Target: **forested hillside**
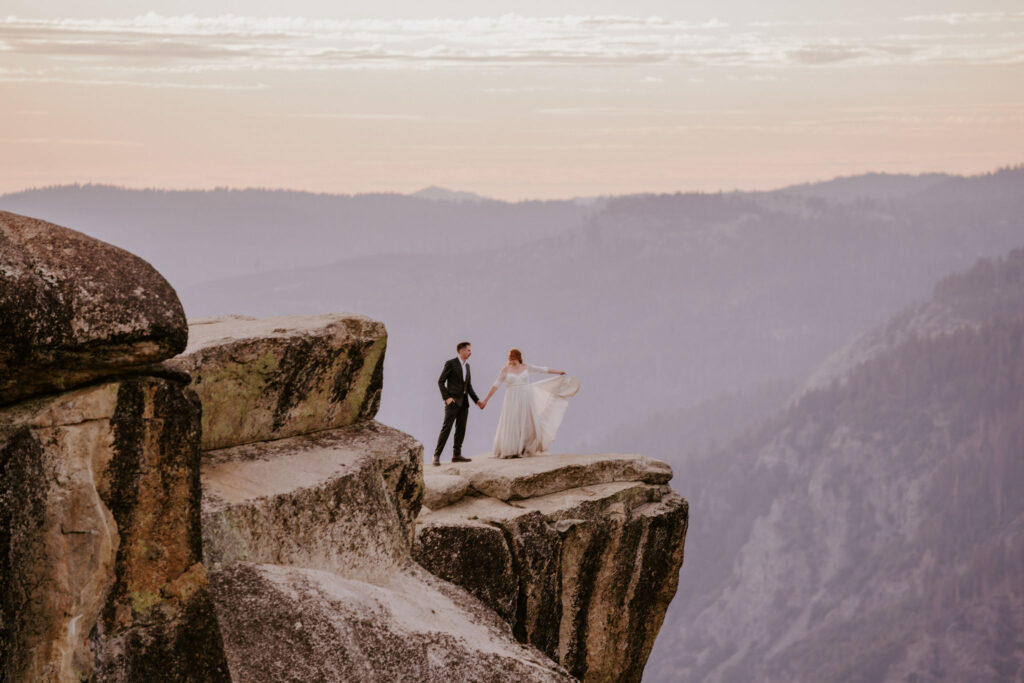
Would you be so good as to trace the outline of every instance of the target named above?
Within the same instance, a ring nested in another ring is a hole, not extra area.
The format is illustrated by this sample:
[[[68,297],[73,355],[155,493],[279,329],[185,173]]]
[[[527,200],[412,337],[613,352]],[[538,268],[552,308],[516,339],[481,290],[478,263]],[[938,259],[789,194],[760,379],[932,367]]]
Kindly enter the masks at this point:
[[[939,283],[933,301],[954,305],[973,322],[944,334],[906,339],[855,367],[844,380],[810,392],[765,425],[714,454],[676,464],[679,478],[694,475],[691,504],[705,515],[694,520],[680,591],[662,633],[667,643],[678,637],[671,649],[656,650],[649,669],[651,680],[734,681],[1018,680],[1024,672],[1024,499],[1019,493],[1024,484],[1024,308],[1006,301],[1024,301],[1024,249],[1001,260],[981,262],[968,272]]]

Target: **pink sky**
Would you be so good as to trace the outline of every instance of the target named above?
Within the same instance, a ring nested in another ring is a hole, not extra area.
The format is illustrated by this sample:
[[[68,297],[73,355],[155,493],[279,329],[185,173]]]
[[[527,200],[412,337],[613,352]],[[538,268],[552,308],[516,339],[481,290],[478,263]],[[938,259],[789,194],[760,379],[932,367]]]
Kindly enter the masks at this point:
[[[1024,13],[1016,2],[858,2],[856,13],[799,0],[770,5],[734,0],[702,13],[659,0],[629,3],[522,2],[512,15],[492,1],[386,2],[353,10],[314,0],[252,3],[250,16],[231,15],[227,2],[89,3],[47,3],[45,13],[32,3],[10,0],[0,23],[0,155],[0,193],[74,181],[163,188],[266,187],[345,193],[377,191],[409,192],[434,184],[506,199],[562,197],[649,191],[756,189],[872,171],[977,173],[1024,162]]]

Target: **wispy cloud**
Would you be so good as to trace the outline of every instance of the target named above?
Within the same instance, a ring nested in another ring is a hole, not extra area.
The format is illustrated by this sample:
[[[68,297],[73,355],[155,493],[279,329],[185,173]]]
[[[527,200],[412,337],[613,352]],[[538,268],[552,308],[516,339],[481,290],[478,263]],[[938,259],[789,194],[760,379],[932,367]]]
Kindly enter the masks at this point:
[[[938,23],[951,25],[994,23],[1017,22],[1024,22],[1024,12],[976,12],[970,13],[954,12],[941,14],[917,15],[904,17],[902,21],[924,23]]]
[[[339,21],[288,17],[264,18],[227,15],[218,17],[166,16],[153,13],[122,19],[53,19],[0,18],[0,54],[28,65],[39,79],[93,77],[96,82],[118,84],[125,79],[110,78],[110,71],[158,74],[201,74],[213,72],[320,71],[351,69],[407,69],[529,67],[624,67],[674,65],[708,67],[818,67],[844,65],[1024,63],[1024,45],[1017,35],[997,31],[937,36],[926,30],[916,35],[827,37],[827,25],[812,38],[803,24],[796,33],[786,25],[731,27],[717,20],[697,23],[668,20],[656,17],[597,16],[527,17],[513,14],[470,19],[386,20],[374,19]],[[926,15],[905,18],[922,26],[1021,20],[1023,13]],[[32,78],[0,73],[0,80]],[[153,85],[153,79],[145,77],[140,85]]]

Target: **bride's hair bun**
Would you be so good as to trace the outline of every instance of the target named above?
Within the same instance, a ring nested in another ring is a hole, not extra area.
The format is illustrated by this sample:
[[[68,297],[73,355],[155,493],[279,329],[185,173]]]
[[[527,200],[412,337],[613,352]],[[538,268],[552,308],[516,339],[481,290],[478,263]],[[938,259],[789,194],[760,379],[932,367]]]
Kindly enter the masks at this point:
[[[508,357],[508,361],[515,361],[521,363],[523,362],[522,354],[519,349],[514,348],[509,350]]]

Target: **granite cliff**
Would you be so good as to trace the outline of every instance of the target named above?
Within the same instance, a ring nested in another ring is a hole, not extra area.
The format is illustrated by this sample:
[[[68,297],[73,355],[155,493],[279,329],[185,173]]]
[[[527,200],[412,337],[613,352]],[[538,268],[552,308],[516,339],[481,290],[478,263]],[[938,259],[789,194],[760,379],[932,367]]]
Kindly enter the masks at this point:
[[[186,322],[175,292],[155,270],[129,253],[55,225],[0,212],[0,312],[5,320],[0,391],[0,680],[473,681],[638,680],[677,582],[688,517],[687,503],[668,488],[669,466],[638,455],[547,456],[511,462],[482,460],[423,478],[421,444],[373,419],[379,406],[387,335],[381,322],[340,314],[260,320],[236,317]]]
[[[202,557],[200,493],[200,403],[188,388],[188,376],[152,364],[184,349],[187,332],[184,315],[173,289],[148,264],[123,251],[58,226],[0,212],[0,318],[4,320],[0,422],[0,679],[5,681],[154,680],[166,675],[182,680],[230,680]]]

